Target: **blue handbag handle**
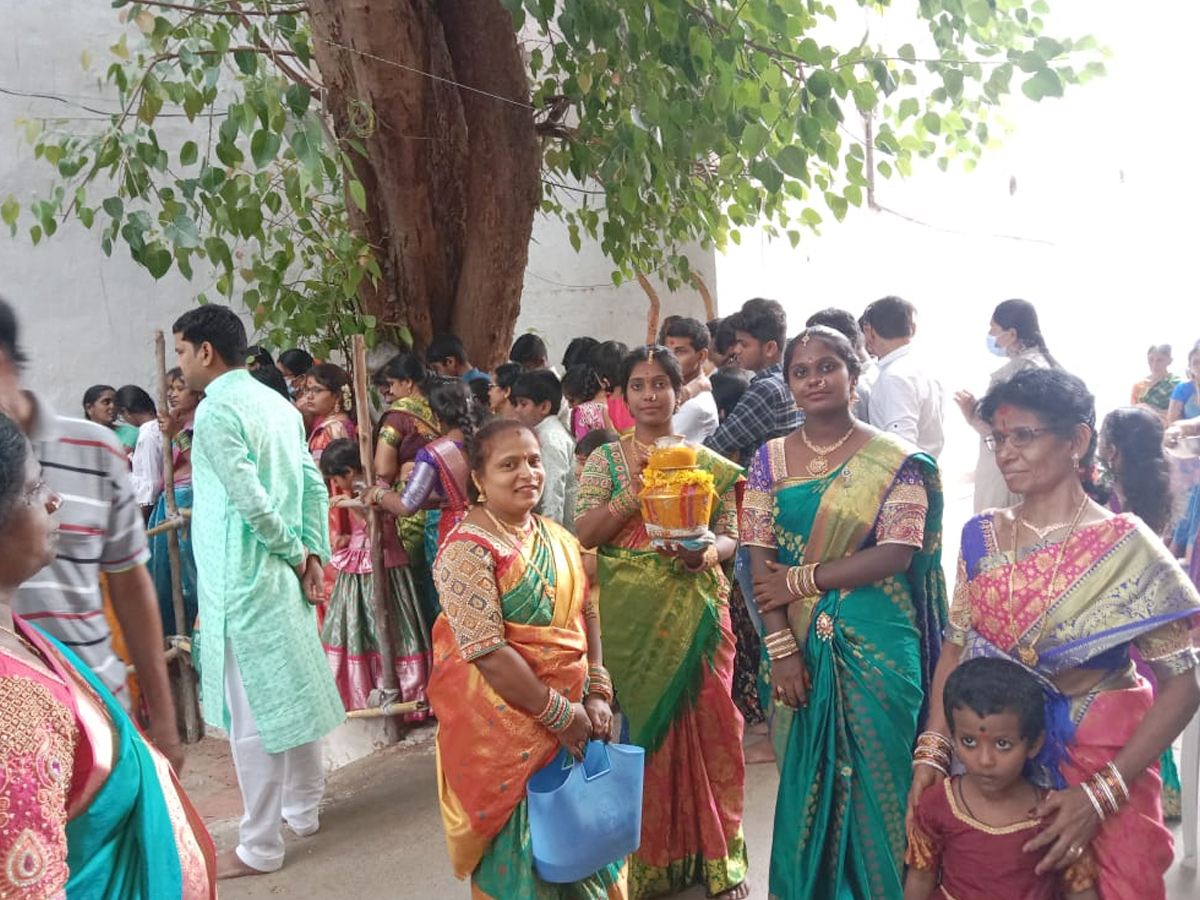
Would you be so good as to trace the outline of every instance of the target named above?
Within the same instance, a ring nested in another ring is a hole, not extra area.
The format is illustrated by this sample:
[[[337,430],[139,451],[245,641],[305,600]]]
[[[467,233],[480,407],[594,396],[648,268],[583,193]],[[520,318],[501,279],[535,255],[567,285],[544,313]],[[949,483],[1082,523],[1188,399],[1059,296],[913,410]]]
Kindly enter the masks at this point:
[[[611,763],[606,742],[601,741],[590,740],[582,763],[584,780],[590,782],[609,774],[611,770]],[[574,767],[577,761],[565,748],[560,748],[557,760],[563,770],[568,770]]]
[[[583,764],[585,781],[590,782],[611,772],[611,764],[607,744],[601,741],[590,741],[588,747]],[[598,762],[597,766],[593,764],[594,760]]]

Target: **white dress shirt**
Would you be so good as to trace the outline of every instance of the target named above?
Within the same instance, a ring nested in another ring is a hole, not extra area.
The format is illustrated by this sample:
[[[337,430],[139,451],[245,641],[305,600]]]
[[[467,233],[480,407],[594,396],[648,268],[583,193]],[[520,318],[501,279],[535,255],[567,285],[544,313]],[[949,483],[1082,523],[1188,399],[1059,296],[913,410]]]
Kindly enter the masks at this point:
[[[945,444],[943,428],[944,408],[944,391],[939,381],[927,372],[909,343],[896,349],[879,359],[878,374],[870,388],[869,403],[869,421],[873,426],[904,438],[935,458],[939,455]]]
[[[692,443],[702,443],[718,428],[719,416],[713,393],[709,389],[701,392],[683,404],[673,418],[672,429],[675,434],[680,435]]]
[[[151,419],[139,427],[138,436],[133,454],[131,479],[133,484],[135,501],[141,506],[150,506],[155,503],[163,489],[163,444],[161,431],[157,420]]]

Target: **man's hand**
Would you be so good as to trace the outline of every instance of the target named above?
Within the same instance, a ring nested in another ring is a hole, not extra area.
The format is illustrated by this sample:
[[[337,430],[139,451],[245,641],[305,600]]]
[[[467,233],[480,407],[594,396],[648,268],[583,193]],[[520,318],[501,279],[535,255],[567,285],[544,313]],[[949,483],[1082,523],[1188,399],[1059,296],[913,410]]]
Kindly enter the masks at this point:
[[[303,563],[296,567],[297,575],[301,582],[304,595],[308,602],[313,605],[319,605],[325,601],[324,574],[318,558],[310,554]]]

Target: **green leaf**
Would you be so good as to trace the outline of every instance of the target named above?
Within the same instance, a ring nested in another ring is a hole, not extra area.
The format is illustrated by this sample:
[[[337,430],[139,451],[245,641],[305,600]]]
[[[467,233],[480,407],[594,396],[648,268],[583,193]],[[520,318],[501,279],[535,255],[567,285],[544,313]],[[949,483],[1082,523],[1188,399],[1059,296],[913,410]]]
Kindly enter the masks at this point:
[[[309,90],[306,86],[298,84],[293,84],[287,90],[286,95],[286,105],[295,117],[302,118],[307,111],[310,103],[311,95]]]
[[[754,160],[763,149],[769,136],[767,128],[756,122],[750,122],[743,131],[741,138],[741,153],[745,159]]]
[[[124,214],[124,204],[120,197],[113,196],[104,199],[102,202],[102,207],[107,214],[114,220],[120,220]]]
[[[354,203],[361,211],[365,212],[367,208],[366,199],[366,193],[363,184],[358,179],[350,179],[347,184],[349,192]]]
[[[238,69],[245,75],[250,76],[256,73],[258,66],[258,53],[248,50],[240,50],[234,52],[234,59]]]
[[[804,178],[807,174],[807,155],[797,145],[787,145],[780,149],[774,158],[775,163],[783,173],[794,178]]]
[[[815,96],[822,99],[829,97],[832,91],[832,83],[829,74],[824,70],[816,70],[811,73],[807,79],[806,84],[810,92]]]
[[[172,221],[164,227],[164,236],[177,247],[191,249],[201,245],[197,224],[185,211],[180,211]]]
[[[938,114],[930,109],[923,117],[922,122],[927,131],[932,134],[939,134],[941,130],[941,120]]]
[[[289,143],[298,160],[310,173],[318,171],[321,167],[321,158],[320,145],[313,142],[308,132],[297,130],[289,137]]]
[[[19,215],[20,207],[14,196],[9,193],[0,205],[0,220],[3,224],[11,226],[16,222]]]
[[[204,240],[204,249],[212,263],[221,267],[228,271],[232,269],[232,258],[228,245],[223,239],[216,237],[211,237]]]
[[[1034,43],[1034,52],[1038,54],[1043,60],[1050,61],[1055,59],[1063,54],[1065,48],[1063,44],[1049,37],[1042,36],[1037,38]]]
[[[943,71],[943,82],[947,93],[950,99],[957,102],[962,98],[964,78],[963,72],[960,68],[954,67],[946,67]]]
[[[920,108],[920,103],[914,98],[909,97],[900,101],[898,114],[900,119],[902,120],[918,115]]]
[[[839,222],[843,221],[848,211],[848,204],[845,198],[828,191],[825,195],[826,202],[836,218]]]
[[[240,149],[233,143],[224,141],[217,144],[216,151],[217,159],[230,168],[236,168],[241,165],[244,160],[244,155]]]
[[[966,10],[969,17],[975,25],[980,26],[986,25],[992,18],[991,8],[986,0],[972,0],[967,5]]]
[[[281,146],[282,141],[279,135],[265,129],[260,129],[255,132],[251,140],[251,155],[256,167],[260,169],[264,168],[274,160]]]
[[[196,142],[188,140],[182,146],[179,154],[180,164],[185,166],[194,164],[197,160],[198,156],[198,147]]]
[[[796,48],[795,55],[806,63],[813,65],[819,64],[821,60],[820,48],[816,41],[810,37],[805,37]]]
[[[170,268],[173,260],[171,253],[157,242],[146,247],[142,252],[140,261],[150,273],[155,280],[161,279]]]
[[[1021,90],[1026,96],[1035,101],[1039,101],[1046,97],[1062,97],[1064,92],[1062,83],[1058,75],[1054,70],[1047,68],[1035,74],[1021,85]]]

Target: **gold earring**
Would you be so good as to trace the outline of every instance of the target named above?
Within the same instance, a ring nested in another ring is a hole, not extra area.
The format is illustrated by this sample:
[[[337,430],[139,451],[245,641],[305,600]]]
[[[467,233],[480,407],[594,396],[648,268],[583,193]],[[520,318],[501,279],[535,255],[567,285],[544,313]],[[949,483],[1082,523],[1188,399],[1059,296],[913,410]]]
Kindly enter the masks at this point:
[[[477,501],[480,503],[486,503],[487,499],[485,491],[476,479],[472,479],[477,492]]]

